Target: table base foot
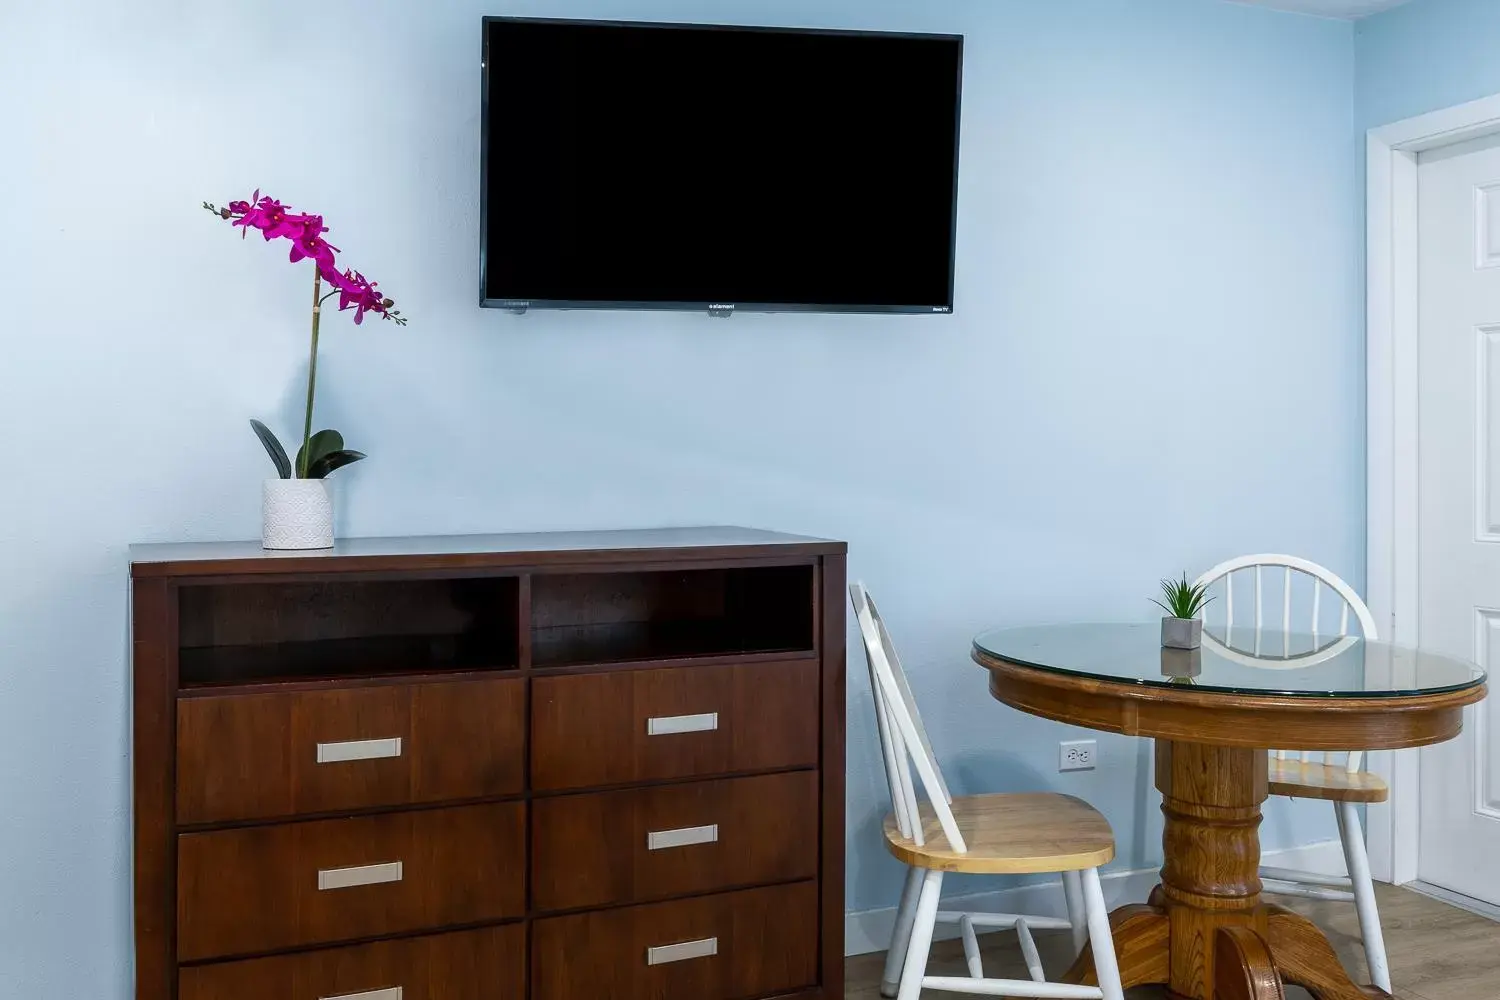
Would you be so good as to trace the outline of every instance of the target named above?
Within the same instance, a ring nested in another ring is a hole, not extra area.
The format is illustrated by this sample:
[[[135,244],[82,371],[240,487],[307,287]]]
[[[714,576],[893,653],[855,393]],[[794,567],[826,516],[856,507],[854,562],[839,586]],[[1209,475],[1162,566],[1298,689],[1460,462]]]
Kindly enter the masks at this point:
[[[1337,957],[1332,946],[1322,931],[1304,917],[1280,906],[1266,906],[1268,913],[1268,940],[1285,982],[1303,987],[1318,1000],[1388,1000],[1390,995],[1377,988],[1356,985],[1350,978]]]
[[[1285,1000],[1282,978],[1266,941],[1250,927],[1223,927],[1215,934],[1214,997],[1218,1000]]]
[[[1123,989],[1144,985],[1166,985],[1169,981],[1169,922],[1164,910],[1152,905],[1129,905],[1117,909],[1110,914],[1110,923]],[[1098,979],[1091,945],[1085,945],[1082,953],[1063,979],[1064,983],[1098,986]]]
[[[1203,998],[1167,992],[1170,1000],[1286,1000],[1284,985],[1302,986],[1318,1000],[1391,1000],[1390,995],[1374,987],[1356,985],[1347,974],[1325,934],[1307,919],[1278,905],[1262,905],[1244,926],[1220,926],[1213,934],[1212,984],[1195,985],[1194,992],[1205,990]],[[1171,950],[1170,921],[1165,908],[1155,905],[1129,905],[1114,910],[1109,917],[1123,988],[1171,984]],[[1061,982],[1080,985],[1099,985],[1091,946],[1087,946]]]

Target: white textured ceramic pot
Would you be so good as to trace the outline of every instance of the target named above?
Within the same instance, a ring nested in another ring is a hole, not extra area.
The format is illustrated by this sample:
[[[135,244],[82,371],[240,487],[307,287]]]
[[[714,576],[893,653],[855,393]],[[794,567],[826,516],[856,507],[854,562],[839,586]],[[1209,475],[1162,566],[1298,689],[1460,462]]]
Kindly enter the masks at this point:
[[[1161,623],[1161,645],[1167,648],[1189,650],[1198,649],[1201,645],[1203,623],[1201,619],[1186,619],[1171,617],[1163,617]]]
[[[276,479],[264,480],[262,546],[270,550],[330,549],[334,544],[332,499],[327,481],[322,479]]]

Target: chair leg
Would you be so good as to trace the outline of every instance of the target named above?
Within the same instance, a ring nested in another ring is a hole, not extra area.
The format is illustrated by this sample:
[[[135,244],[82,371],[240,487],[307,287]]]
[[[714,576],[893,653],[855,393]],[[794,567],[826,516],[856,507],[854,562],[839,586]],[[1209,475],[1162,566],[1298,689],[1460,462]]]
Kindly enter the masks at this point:
[[[1077,871],[1062,872],[1062,877],[1068,917],[1072,925],[1073,958],[1076,959],[1081,953],[1088,937],[1087,913],[1084,901],[1081,873]]]
[[[943,876],[942,871],[928,870],[924,875],[901,977],[898,1000],[919,1000],[935,925]]]
[[[1358,816],[1356,803],[1348,802],[1336,803],[1340,834],[1354,896],[1372,983],[1388,993],[1392,992],[1388,963],[1363,832]]]
[[[908,868],[898,908],[892,937],[887,953],[880,991],[882,997],[895,998],[899,989],[901,974],[910,937],[922,884],[922,869]]]
[[[1103,993],[1104,1000],[1125,1000],[1108,915],[1097,868],[1090,868],[1081,873],[1086,907],[1089,936],[1100,989]]]

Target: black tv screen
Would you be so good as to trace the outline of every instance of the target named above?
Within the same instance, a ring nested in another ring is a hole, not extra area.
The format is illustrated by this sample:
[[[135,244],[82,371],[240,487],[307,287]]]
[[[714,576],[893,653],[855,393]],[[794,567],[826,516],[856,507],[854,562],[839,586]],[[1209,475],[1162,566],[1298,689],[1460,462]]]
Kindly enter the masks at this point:
[[[623,308],[947,313],[952,312],[962,39],[952,36],[507,18],[484,19],[482,304],[510,308]]]

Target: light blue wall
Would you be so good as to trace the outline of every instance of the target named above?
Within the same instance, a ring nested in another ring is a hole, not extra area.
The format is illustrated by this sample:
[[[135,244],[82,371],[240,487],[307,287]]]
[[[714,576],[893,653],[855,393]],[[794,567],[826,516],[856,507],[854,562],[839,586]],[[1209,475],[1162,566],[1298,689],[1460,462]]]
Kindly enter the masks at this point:
[[[9,7],[0,36],[0,174],[5,230],[0,242],[0,427],[5,427],[0,640],[0,997],[126,997],[130,946],[125,550],[129,541],[253,537],[266,461],[244,423],[253,414],[293,427],[305,353],[305,274],[265,246],[237,241],[196,206],[262,189],[327,215],[348,259],[384,283],[410,315],[412,326],[326,324],[320,417],[374,457],[339,476],[344,532],[371,534],[735,522],[831,535],[851,542],[851,569],[874,589],[902,648],[940,752],[960,789],[1062,788],[1096,801],[1117,828],[1125,867],[1155,863],[1159,828],[1144,743],[1104,735],[1097,773],[1058,777],[1055,745],[1068,731],[995,705],[966,654],[969,636],[988,625],[1068,618],[1147,619],[1156,578],[1253,549],[1296,551],[1362,579],[1363,503],[1358,253],[1349,25],[1200,0],[568,0],[251,2],[62,0]],[[968,36],[956,316],[951,318],[543,313],[520,318],[476,308],[479,15],[484,13],[634,17],[963,32]],[[875,833],[883,795],[860,656],[851,656],[849,906],[890,906],[897,880]],[[1274,809],[1264,832],[1270,847],[1331,837],[1324,815]]]
[[[1357,23],[1356,32],[1356,120],[1360,131],[1500,92],[1500,60],[1496,54],[1500,41],[1500,4],[1492,0],[1416,0],[1411,3]]]

